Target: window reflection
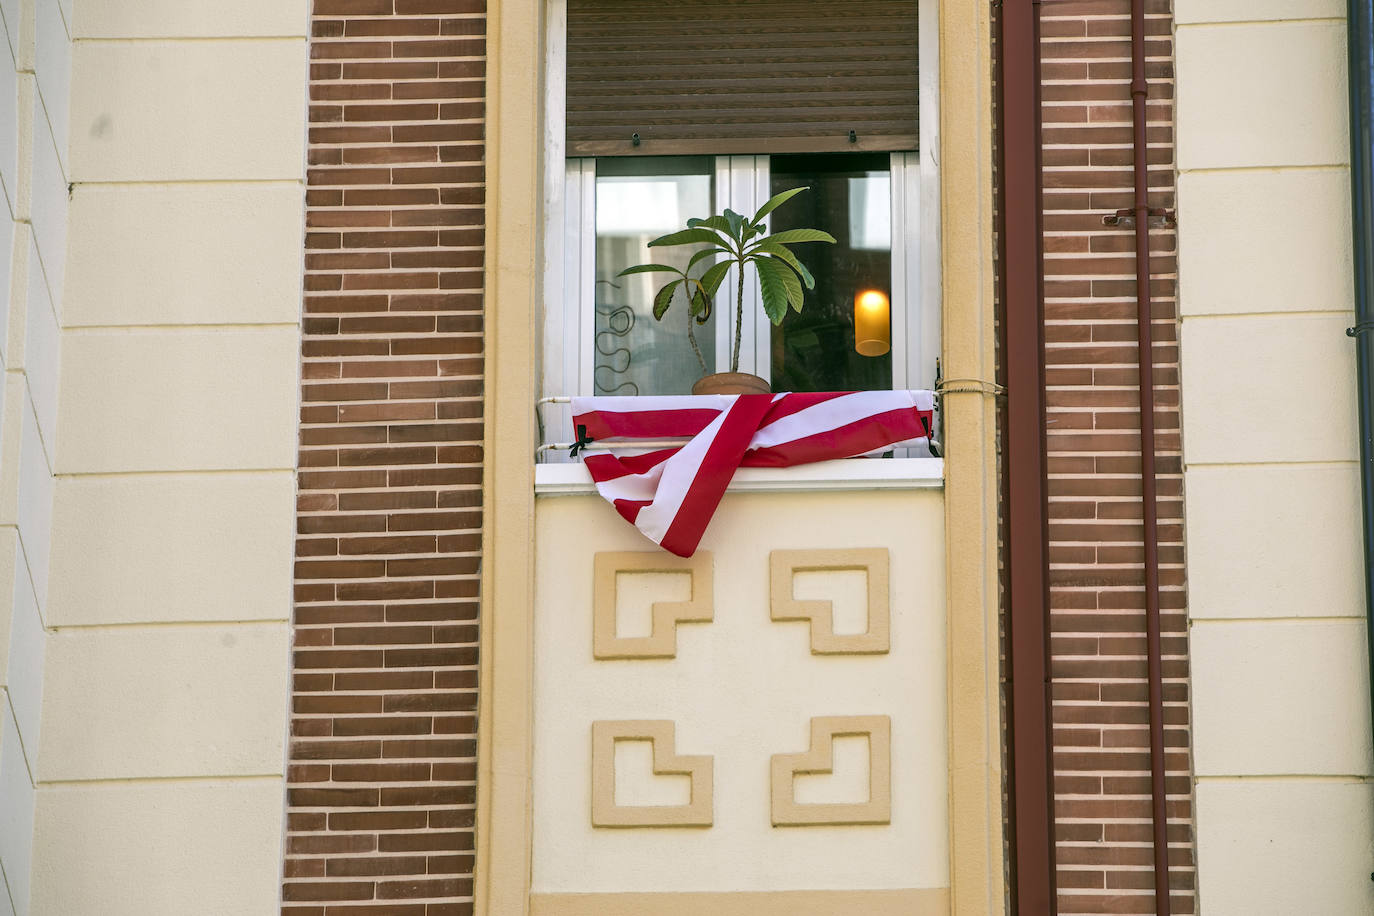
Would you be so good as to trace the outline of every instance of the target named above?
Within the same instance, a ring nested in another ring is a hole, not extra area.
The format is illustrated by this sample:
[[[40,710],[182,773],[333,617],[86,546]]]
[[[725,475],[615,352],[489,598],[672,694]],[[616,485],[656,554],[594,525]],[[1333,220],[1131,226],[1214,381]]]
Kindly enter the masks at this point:
[[[800,244],[794,250],[815,276],[816,288],[806,292],[803,312],[790,312],[771,334],[771,385],[777,391],[875,390],[892,388],[892,360],[890,350],[869,344],[862,348],[880,355],[860,354],[855,329],[856,300],[878,301],[865,293],[875,292],[891,299],[891,171],[887,154],[820,154],[816,155],[778,155],[771,158],[771,193],[808,185],[812,189],[773,213],[771,232],[810,226],[828,231],[838,239],[836,245]],[[890,340],[890,314],[883,318]],[[899,299],[891,307],[902,307]]]
[[[891,251],[891,180],[888,172],[848,178],[848,197],[849,239],[851,247],[862,250]]]
[[[663,272],[616,277],[623,268],[650,261],[685,268],[696,247],[648,248],[648,241],[684,227],[688,217],[706,217],[713,212],[713,159],[709,157],[598,159],[596,182],[595,312],[595,393],[627,395],[684,394],[704,372],[687,338],[688,308],[681,290],[661,322],[652,317],[653,295],[673,276]],[[709,371],[715,371],[715,342],[712,322],[696,328],[695,336]]]

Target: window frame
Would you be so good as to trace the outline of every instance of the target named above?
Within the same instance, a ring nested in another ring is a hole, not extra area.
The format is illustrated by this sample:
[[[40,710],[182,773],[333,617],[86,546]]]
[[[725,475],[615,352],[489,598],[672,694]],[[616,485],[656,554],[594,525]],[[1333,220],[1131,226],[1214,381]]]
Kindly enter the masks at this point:
[[[542,313],[539,361],[541,397],[554,397],[594,393],[595,313],[591,304],[595,265],[595,158],[566,158],[565,92],[567,0],[548,0],[545,36],[543,190],[545,208]],[[893,388],[934,388],[942,335],[940,187],[939,160],[939,0],[911,0],[918,4],[920,150],[891,154],[892,206],[892,288],[894,304],[899,290],[907,308],[892,310]],[[769,197],[768,155],[716,155],[715,205],[750,213]],[[760,305],[756,283],[746,283],[746,306],[740,369],[769,377],[770,325]],[[573,432],[565,410],[545,418],[545,441],[569,441]],[[729,369],[729,320],[715,322],[717,371]],[[720,315],[734,315],[734,291],[729,282],[721,288],[717,306]]]

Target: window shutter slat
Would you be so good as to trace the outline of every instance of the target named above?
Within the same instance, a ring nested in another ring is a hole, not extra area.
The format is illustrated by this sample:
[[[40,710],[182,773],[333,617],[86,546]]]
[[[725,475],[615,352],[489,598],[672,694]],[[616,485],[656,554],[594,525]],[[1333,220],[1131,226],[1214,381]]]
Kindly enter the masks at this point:
[[[805,0],[689,0],[676,4],[659,0],[568,0],[566,121],[568,156],[721,154],[914,150],[918,147],[917,0],[849,0],[842,4]]]

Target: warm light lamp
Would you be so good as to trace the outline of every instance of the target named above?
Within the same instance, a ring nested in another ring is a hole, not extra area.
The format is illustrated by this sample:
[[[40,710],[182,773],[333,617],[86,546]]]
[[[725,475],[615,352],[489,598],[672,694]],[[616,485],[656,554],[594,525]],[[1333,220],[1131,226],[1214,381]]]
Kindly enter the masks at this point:
[[[866,289],[856,293],[854,302],[855,314],[855,348],[859,354],[869,357],[877,357],[889,352],[891,345],[890,320],[890,304],[888,295],[878,289]]]

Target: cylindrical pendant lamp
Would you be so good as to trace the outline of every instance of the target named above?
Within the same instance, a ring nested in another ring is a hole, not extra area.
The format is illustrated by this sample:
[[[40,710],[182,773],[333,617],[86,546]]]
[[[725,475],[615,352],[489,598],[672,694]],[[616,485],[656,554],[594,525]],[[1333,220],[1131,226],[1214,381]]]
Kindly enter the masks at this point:
[[[888,353],[891,347],[890,304],[888,295],[880,290],[870,288],[859,291],[854,298],[855,320],[855,350],[863,356],[876,357]]]

